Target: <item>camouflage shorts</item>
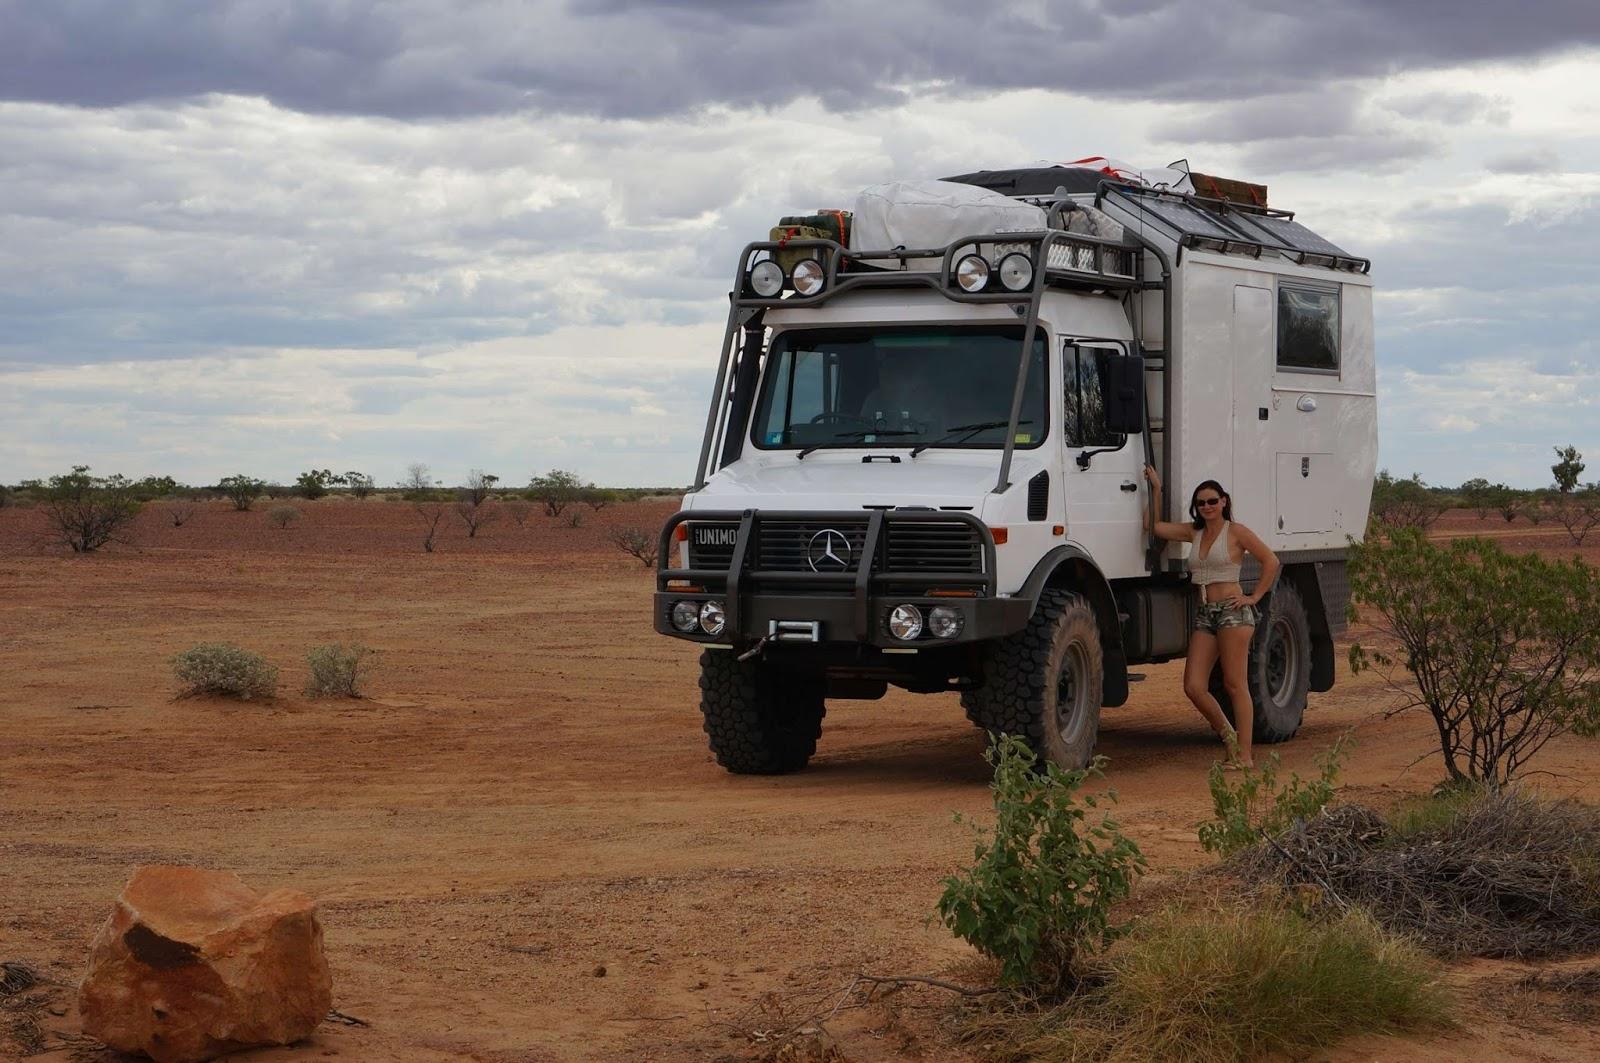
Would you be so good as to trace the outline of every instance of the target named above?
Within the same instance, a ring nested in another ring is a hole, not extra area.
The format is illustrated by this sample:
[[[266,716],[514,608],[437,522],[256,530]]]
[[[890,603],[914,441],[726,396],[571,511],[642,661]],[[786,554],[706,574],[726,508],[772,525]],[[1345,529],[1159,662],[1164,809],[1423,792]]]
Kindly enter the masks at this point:
[[[1198,606],[1193,629],[1198,632],[1202,631],[1214,634],[1222,627],[1255,627],[1259,621],[1259,610],[1253,605],[1231,606],[1224,602],[1203,602]]]

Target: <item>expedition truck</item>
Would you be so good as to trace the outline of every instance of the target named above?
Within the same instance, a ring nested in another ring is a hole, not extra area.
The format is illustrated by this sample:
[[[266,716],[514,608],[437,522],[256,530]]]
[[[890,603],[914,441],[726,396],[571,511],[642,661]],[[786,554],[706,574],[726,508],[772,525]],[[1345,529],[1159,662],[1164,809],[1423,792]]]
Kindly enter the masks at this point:
[[[1284,564],[1249,653],[1256,742],[1283,742],[1298,730],[1310,691],[1328,691],[1347,604],[1346,545],[1364,532],[1377,453],[1371,264],[1329,243],[1241,182],[1212,197],[1114,179],[1085,168],[1039,167],[879,188],[856,205],[851,237],[755,241],[742,250],[694,486],[662,530],[653,621],[659,633],[701,644],[701,705],[711,750],[732,773],[784,773],[802,768],[814,752],[828,699],[878,699],[890,685],[921,693],[955,691],[979,728],[1025,736],[1037,754],[1069,769],[1089,762],[1103,709],[1128,701],[1131,666],[1183,657],[1198,597],[1183,564],[1191,545],[1159,543],[1142,530],[1152,496],[1142,471],[1147,462],[1162,472],[1167,520],[1183,520],[1193,485],[1214,477],[1232,493],[1235,519],[1256,530]],[[1260,568],[1247,560],[1243,583],[1251,590]]]

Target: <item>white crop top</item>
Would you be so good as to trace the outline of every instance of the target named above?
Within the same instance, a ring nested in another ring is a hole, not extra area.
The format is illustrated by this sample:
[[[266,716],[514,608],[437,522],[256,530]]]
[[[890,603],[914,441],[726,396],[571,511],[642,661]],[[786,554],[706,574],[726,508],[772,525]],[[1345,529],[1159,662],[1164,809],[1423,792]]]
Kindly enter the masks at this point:
[[[1196,542],[1196,551],[1190,561],[1191,581],[1200,587],[1215,583],[1238,583],[1242,564],[1230,561],[1230,536],[1231,522],[1224,522],[1222,529],[1205,554],[1200,552],[1199,538]]]

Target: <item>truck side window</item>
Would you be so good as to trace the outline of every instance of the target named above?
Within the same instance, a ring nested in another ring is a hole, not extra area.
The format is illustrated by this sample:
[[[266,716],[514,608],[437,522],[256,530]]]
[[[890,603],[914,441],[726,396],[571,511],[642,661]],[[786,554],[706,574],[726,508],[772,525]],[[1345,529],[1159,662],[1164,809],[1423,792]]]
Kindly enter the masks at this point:
[[[1338,373],[1340,366],[1340,298],[1338,289],[1280,282],[1278,287],[1276,360],[1278,368],[1287,370]]]
[[[1064,391],[1063,400],[1064,438],[1067,445],[1075,447],[1121,447],[1125,441],[1125,435],[1108,431],[1105,425],[1105,394],[1106,360],[1117,352],[1110,349],[1069,345],[1064,349],[1063,364]]]

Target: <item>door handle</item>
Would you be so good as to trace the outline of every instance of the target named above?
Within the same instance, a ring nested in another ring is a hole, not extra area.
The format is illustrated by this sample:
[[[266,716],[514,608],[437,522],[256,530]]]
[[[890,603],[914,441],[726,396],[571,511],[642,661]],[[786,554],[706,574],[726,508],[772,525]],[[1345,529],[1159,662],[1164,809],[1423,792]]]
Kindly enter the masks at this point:
[[[1133,492],[1137,491],[1137,484],[1133,482],[1125,482],[1120,485],[1120,490],[1124,492]]]

